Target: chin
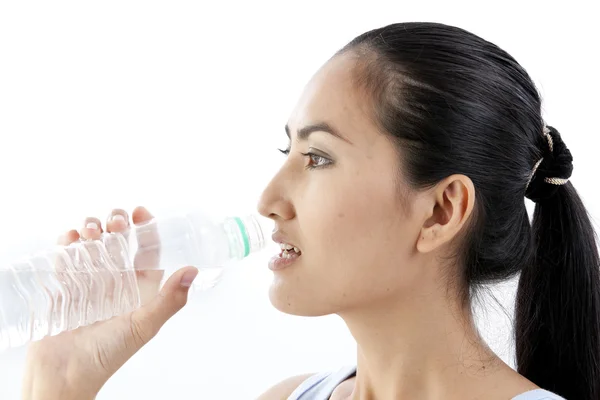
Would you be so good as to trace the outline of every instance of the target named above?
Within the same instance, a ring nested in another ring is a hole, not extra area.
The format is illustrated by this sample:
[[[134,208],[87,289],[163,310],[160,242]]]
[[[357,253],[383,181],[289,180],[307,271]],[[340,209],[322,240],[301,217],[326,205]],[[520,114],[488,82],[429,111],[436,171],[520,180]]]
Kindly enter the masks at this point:
[[[296,316],[311,317],[318,317],[333,314],[339,311],[330,307],[314,298],[310,298],[297,289],[292,291],[286,290],[285,285],[280,282],[273,282],[269,290],[269,299],[274,308],[283,313]]]

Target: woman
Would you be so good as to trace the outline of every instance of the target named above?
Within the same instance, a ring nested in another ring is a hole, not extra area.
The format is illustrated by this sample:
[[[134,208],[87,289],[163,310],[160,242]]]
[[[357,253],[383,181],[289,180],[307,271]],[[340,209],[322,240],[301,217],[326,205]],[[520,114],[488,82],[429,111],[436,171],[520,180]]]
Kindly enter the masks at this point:
[[[598,399],[600,395],[600,285],[598,252],[590,219],[570,181],[572,158],[556,129],[545,126],[541,113],[541,100],[529,76],[513,58],[494,45],[462,29],[431,23],[401,23],[368,32],[351,41],[321,68],[307,86],[285,129],[290,139],[286,162],[264,191],[259,206],[261,214],[275,220],[274,240],[289,248],[271,262],[274,278],[269,294],[274,307],[286,313],[307,316],[339,314],[357,341],[358,367],[333,373],[294,377],[277,384],[262,395],[260,399],[560,399]],[[131,314],[42,340],[31,346],[23,393],[27,399],[93,399],[108,378],[155,334],[186,303],[187,289],[198,271],[189,266],[174,274],[155,298]],[[520,273],[516,307],[517,372],[508,366],[484,343],[475,326],[470,304],[483,284],[503,281]],[[98,219],[87,219],[85,229],[68,232],[63,242],[97,237],[103,229]],[[104,229],[119,232],[127,228],[125,211],[116,210]],[[524,198],[537,202],[533,222],[528,221]],[[151,217],[141,207],[132,213],[133,224]]]

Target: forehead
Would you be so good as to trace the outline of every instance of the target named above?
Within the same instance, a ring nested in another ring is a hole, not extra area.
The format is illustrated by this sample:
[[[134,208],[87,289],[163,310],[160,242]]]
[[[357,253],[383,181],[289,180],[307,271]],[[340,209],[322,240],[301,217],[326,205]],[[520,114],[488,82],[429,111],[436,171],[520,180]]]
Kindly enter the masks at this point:
[[[289,127],[294,131],[306,125],[323,122],[330,124],[343,135],[353,142],[360,138],[367,139],[370,134],[375,134],[377,129],[371,118],[370,101],[367,95],[357,90],[354,83],[355,65],[356,61],[349,55],[340,55],[333,58],[320,68],[306,86],[288,122]]]

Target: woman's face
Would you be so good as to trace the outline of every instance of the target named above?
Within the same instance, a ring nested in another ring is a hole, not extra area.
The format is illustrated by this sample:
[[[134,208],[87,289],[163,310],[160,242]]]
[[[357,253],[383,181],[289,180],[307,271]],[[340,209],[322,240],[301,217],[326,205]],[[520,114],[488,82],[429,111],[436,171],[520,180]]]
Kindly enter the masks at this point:
[[[327,63],[308,84],[288,122],[289,150],[286,161],[264,191],[259,206],[260,213],[275,220],[275,241],[288,243],[300,249],[299,256],[290,251],[291,257],[270,264],[275,273],[269,296],[276,309],[291,314],[313,316],[337,313],[407,295],[419,279],[416,245],[422,223],[418,212],[408,211],[407,201],[414,203],[419,195],[411,192],[403,181],[398,153],[388,138],[380,133],[369,117],[367,96],[354,90],[352,79],[352,60],[350,56],[338,56]]]

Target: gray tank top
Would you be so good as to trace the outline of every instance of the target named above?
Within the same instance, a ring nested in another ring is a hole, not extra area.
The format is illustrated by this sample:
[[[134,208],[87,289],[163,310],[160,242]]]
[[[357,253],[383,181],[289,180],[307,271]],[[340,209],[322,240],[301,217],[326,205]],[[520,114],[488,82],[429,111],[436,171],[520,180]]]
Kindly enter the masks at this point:
[[[345,367],[333,373],[324,373],[313,375],[301,384],[291,395],[287,400],[328,400],[337,386],[346,380],[356,375],[356,367]],[[511,400],[565,400],[565,399],[551,392],[541,389],[536,389],[520,394]]]

